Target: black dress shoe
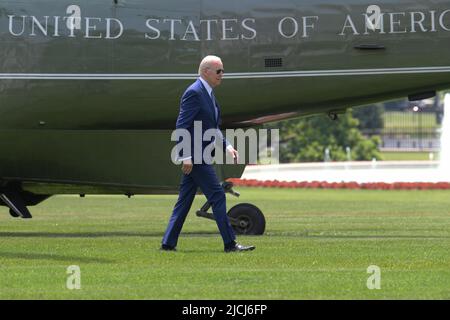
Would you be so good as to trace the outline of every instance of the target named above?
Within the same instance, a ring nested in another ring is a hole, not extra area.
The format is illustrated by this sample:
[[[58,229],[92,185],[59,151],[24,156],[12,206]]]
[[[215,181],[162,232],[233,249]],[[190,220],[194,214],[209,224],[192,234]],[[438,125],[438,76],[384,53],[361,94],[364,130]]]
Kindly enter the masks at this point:
[[[163,244],[160,249],[160,250],[165,251],[177,251],[175,247],[170,246],[166,245]]]
[[[255,246],[247,246],[241,245],[237,243],[234,246],[230,247],[224,249],[225,252],[237,252],[246,251],[250,251],[255,249]]]

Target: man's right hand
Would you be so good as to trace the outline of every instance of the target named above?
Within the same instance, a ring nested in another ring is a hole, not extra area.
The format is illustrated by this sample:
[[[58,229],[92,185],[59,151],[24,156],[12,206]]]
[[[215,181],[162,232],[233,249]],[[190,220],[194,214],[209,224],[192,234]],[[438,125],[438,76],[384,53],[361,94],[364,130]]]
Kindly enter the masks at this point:
[[[193,166],[191,159],[186,159],[188,160],[183,160],[182,169],[182,171],[185,175],[189,175],[191,173]]]

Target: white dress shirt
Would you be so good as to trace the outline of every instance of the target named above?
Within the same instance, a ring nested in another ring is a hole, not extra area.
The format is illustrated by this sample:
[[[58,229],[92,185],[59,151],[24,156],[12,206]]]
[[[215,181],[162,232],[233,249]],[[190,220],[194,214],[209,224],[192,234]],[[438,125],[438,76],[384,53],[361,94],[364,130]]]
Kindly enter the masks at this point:
[[[215,114],[217,120],[217,118],[218,112],[216,104],[212,97],[212,92],[213,90],[209,83],[201,77],[199,77],[199,79],[202,83],[207,91],[212,101],[215,108]],[[226,140],[226,147],[228,151],[234,150],[231,144]],[[219,128],[218,130],[218,134],[221,139],[223,139],[223,135]],[[184,158],[178,160],[182,161],[193,158],[191,157],[192,156]]]
[[[210,86],[208,82],[201,77],[199,77],[200,80],[206,89],[210,97],[211,97],[212,90],[213,90],[211,86]]]
[[[213,103],[215,111],[215,117],[217,121],[218,113],[218,112],[216,104],[213,98],[212,91],[213,90],[207,81],[205,80],[201,77],[199,77],[200,80],[206,89]]]

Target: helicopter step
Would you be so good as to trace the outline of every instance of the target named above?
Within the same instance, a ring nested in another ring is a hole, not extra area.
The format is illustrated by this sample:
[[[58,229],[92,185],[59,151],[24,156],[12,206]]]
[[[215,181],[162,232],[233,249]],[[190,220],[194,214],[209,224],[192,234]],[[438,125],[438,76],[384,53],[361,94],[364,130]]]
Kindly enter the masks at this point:
[[[0,199],[8,208],[9,206],[9,211],[11,216],[16,218],[19,217],[26,219],[28,219],[32,218],[32,216],[30,212],[26,206],[24,201],[20,194],[16,192],[12,191],[6,191],[1,193],[0,194]]]

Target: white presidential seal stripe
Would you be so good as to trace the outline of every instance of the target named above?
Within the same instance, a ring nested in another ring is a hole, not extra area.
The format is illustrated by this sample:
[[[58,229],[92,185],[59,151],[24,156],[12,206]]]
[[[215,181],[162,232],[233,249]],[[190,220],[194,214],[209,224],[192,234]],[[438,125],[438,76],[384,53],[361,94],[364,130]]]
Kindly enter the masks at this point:
[[[224,78],[229,79],[253,79],[276,78],[314,77],[333,76],[351,76],[374,75],[411,74],[446,73],[450,73],[450,66],[443,66],[441,67],[424,67],[402,68],[359,69],[335,70],[294,71],[264,72],[229,73],[225,74]],[[5,80],[186,80],[195,79],[199,76],[196,74],[104,74],[86,74],[74,73],[70,74],[58,73],[0,73],[0,79]]]

